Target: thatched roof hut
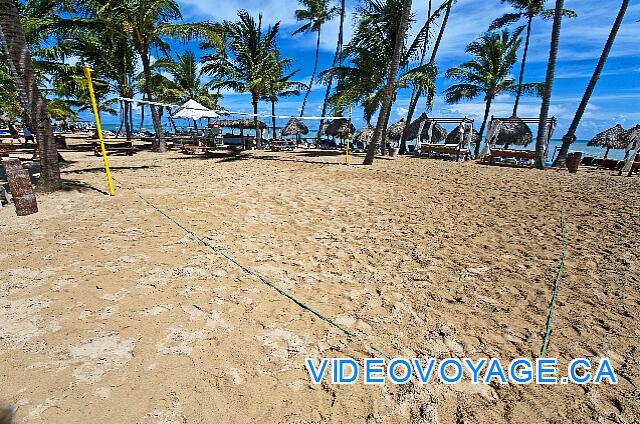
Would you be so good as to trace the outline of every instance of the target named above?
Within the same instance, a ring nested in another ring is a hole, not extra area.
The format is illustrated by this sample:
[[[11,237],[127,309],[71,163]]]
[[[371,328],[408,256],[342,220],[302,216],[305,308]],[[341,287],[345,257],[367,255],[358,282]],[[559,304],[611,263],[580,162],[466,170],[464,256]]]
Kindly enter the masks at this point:
[[[464,134],[464,129],[463,124],[461,124],[458,126],[447,135],[445,143],[448,144],[460,144],[460,138],[462,132],[465,137],[466,141],[466,134]],[[478,131],[474,128],[472,133],[471,140],[471,144],[474,145],[480,141],[481,137]]]
[[[495,144],[505,146],[528,146],[533,140],[532,132],[528,125],[518,117],[511,117],[513,118],[501,119],[499,120],[500,124],[498,133],[494,136]]]
[[[606,148],[605,153],[605,158],[607,158],[610,149],[624,149],[628,144],[625,140],[625,130],[620,124],[616,124],[615,126],[596,135],[593,139],[588,142],[587,146],[598,146]]]
[[[304,135],[308,134],[309,130],[308,128],[302,120],[295,118],[291,118],[287,123],[281,130],[281,136],[300,135]]]
[[[365,143],[365,144],[370,142],[373,136],[375,129],[369,124],[368,124],[360,130],[355,136],[353,141],[357,143]]]
[[[420,135],[421,141],[428,143],[438,142],[446,139],[447,135],[447,131],[440,125],[436,122],[433,127],[431,140],[429,140],[429,129],[432,122],[424,112],[421,116],[409,124],[407,140],[417,139],[420,128],[422,125],[422,131]]]
[[[620,124],[616,124],[615,126],[600,133],[596,135],[593,139],[588,142],[587,146],[599,146],[604,147],[610,149],[623,149],[626,147],[627,143],[624,142],[624,136],[626,132]]]
[[[393,124],[387,129],[386,136],[387,139],[393,141],[400,141],[403,132],[406,124],[403,117],[401,120]]]
[[[254,121],[251,117],[246,119],[229,119],[217,121],[221,127],[243,129],[254,129],[255,125]],[[267,129],[267,124],[262,121],[258,120],[258,127],[261,129]]]
[[[331,120],[323,131],[324,134],[331,136],[343,138],[347,137],[349,133],[354,134],[356,129],[355,128],[348,118],[342,118],[340,119],[335,119]]]

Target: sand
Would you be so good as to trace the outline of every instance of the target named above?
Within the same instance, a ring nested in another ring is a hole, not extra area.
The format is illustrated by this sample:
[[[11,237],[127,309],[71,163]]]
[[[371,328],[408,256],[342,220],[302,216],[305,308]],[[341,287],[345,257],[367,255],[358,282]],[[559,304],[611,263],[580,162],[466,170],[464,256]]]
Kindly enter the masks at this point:
[[[87,152],[66,152],[65,192],[38,196],[40,213],[18,219],[12,207],[0,209],[0,401],[16,406],[18,423],[241,423],[245,422],[554,423],[566,422],[633,423],[640,417],[640,290],[640,178],[615,177],[606,172],[582,171],[578,174],[496,167],[407,157],[377,161],[373,167],[344,166],[334,152],[305,151],[290,153],[252,152],[237,156],[222,154],[207,159],[175,153],[109,157],[116,180],[116,197],[108,198],[100,159]],[[548,354],[563,363],[578,357],[610,357],[620,380],[618,385],[417,385],[313,385],[304,366],[305,357],[351,357],[359,360],[376,355],[363,340],[367,340],[392,356],[419,357],[535,357],[539,352],[561,250],[559,220],[561,208],[566,210],[568,256],[561,281]],[[177,219],[180,223],[362,338],[355,340],[322,321],[186,234],[141,200],[139,194]]]

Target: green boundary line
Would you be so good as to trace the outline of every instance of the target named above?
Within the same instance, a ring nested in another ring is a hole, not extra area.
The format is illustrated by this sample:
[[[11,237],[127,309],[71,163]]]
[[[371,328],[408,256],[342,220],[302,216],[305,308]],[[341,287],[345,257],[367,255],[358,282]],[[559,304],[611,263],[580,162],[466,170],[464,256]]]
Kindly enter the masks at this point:
[[[214,252],[222,256],[238,267],[246,273],[257,278],[262,282],[307,311],[336,328],[348,336],[357,339],[364,341],[372,350],[388,359],[392,359],[392,357],[384,353],[373,344],[365,341],[362,337],[351,331],[343,327],[330,318],[315,310],[281,288],[277,286],[263,276],[243,265],[236,259],[223,251],[221,247],[212,245],[205,239],[200,237],[195,233],[149,201],[135,190],[129,189],[147,204],[175,225],[183,230],[200,243],[206,246]],[[119,184],[126,188],[123,184],[119,182]]]
[[[544,356],[548,346],[552,320],[556,302],[559,282],[561,278],[564,267],[566,256],[565,222],[564,215],[564,207],[561,210],[561,231],[562,253],[561,259],[554,285],[552,299],[547,319],[544,340],[540,352],[540,356]]]

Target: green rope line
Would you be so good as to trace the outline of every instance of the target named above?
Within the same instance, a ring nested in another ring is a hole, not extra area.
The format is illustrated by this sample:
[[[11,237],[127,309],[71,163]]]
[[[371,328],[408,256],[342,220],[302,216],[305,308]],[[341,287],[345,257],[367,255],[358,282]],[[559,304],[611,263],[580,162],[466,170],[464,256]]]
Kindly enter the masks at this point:
[[[563,271],[566,255],[565,225],[564,214],[564,207],[561,210],[561,231],[562,253],[561,259],[559,267],[553,289],[552,299],[547,319],[545,334],[542,346],[540,352],[540,356],[544,356],[548,346],[553,314],[555,308],[559,282]]]
[[[263,276],[243,265],[236,259],[225,252],[218,246],[211,245],[206,239],[200,237],[195,233],[149,201],[135,190],[131,190],[147,204],[175,225],[183,230],[200,243],[206,246],[214,252],[222,256],[238,267],[246,273],[257,278],[262,282],[307,311],[336,328],[348,336],[361,340],[363,340],[361,336],[343,327],[330,318],[315,310],[281,288],[277,286]],[[372,350],[388,359],[392,359],[391,356],[385,354],[373,344],[368,344]]]

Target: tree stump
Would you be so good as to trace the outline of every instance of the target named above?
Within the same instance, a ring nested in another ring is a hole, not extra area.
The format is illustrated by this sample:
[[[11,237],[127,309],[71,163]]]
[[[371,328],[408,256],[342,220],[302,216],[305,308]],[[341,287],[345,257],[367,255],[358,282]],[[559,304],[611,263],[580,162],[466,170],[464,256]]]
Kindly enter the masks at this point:
[[[13,200],[16,208],[16,213],[19,217],[37,213],[38,211],[36,199],[27,170],[24,169],[19,159],[9,159],[2,161],[2,164]]]

